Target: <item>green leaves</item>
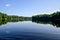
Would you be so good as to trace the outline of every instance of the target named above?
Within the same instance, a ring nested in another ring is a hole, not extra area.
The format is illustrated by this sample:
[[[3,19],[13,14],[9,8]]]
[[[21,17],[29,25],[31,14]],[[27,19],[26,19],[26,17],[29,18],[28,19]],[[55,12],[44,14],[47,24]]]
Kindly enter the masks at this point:
[[[56,11],[58,12],[54,12],[54,13],[49,15],[47,14],[38,15],[32,16],[32,20],[38,20],[42,21],[42,20],[46,21],[53,20],[60,20],[60,12]]]

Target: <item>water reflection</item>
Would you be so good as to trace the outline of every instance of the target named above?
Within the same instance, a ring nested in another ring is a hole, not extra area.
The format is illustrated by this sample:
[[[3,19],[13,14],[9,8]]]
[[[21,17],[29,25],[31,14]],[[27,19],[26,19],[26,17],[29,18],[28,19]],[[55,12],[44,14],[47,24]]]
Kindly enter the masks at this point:
[[[39,24],[50,24],[57,27],[60,27],[60,21],[31,21],[36,23]],[[0,20],[0,25],[7,24],[9,22],[19,22],[19,20],[7,20],[9,21],[5,20]],[[23,19],[21,22],[24,21]],[[25,21],[26,21],[26,20],[25,19]]]
[[[13,20],[12,21],[10,20],[10,21],[1,21],[0,24],[3,25],[3,26],[0,27],[0,40],[54,40],[55,39],[55,40],[58,40],[59,39],[60,40],[60,28],[59,29],[54,27],[55,26],[59,27],[59,22],[56,22],[56,21],[32,21],[33,22],[29,21],[27,22],[28,21],[20,22],[18,20]],[[41,25],[41,24],[51,24],[51,25]],[[3,25],[3,24],[6,24],[6,25]],[[10,23],[11,21],[12,23]],[[54,26],[51,26],[54,25]],[[37,24],[37,23],[39,23]],[[9,22],[9,23],[8,23]],[[35,22],[35,23],[34,23]],[[39,25],[38,25],[39,24]]]
[[[6,21],[0,20],[0,25],[7,24],[7,21],[5,20]]]
[[[0,26],[8,23],[9,22],[20,22],[17,20],[0,20]],[[23,21],[22,19],[21,23]]]
[[[34,22],[38,24],[50,24],[57,27],[60,27],[60,21],[31,21]]]

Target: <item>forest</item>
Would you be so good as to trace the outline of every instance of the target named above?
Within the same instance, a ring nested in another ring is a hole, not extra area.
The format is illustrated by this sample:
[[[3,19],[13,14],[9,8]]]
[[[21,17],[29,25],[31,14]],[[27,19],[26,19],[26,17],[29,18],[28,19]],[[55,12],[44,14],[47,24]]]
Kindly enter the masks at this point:
[[[43,14],[32,16],[32,21],[60,21],[60,12],[58,11],[56,12],[55,12],[51,14]]]
[[[34,22],[40,24],[50,24],[54,26],[60,27],[60,12],[58,11],[56,12],[55,12],[51,14],[43,14],[32,16],[32,22]]]
[[[8,15],[4,13],[0,12],[0,25],[5,24],[8,22],[12,22],[25,21],[30,21],[43,24],[51,24],[55,26],[58,26],[59,28],[60,24],[60,12],[56,11],[58,12],[55,12],[51,14],[43,14],[37,15],[30,17],[26,17],[13,15]]]
[[[30,20],[35,21],[60,21],[60,12],[58,11],[56,12],[55,12],[51,14],[43,14],[37,15],[30,17],[26,17],[13,15],[8,15],[4,13],[0,12],[0,21],[3,20],[1,21],[8,20],[6,21],[15,20],[21,21],[24,20],[27,21],[25,20],[29,21],[28,20],[32,21]]]
[[[31,17],[26,17],[13,15],[8,15],[4,13],[0,12],[0,22],[1,20],[4,21],[4,20],[11,21],[15,21],[13,20],[18,21],[27,20],[31,20]]]

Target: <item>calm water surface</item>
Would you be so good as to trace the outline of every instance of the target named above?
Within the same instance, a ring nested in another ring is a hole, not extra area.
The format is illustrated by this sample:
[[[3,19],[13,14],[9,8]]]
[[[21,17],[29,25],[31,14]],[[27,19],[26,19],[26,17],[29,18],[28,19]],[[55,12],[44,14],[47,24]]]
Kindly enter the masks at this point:
[[[50,24],[39,24],[29,21],[25,21],[21,22],[9,22],[6,24],[0,25],[0,40],[60,40],[60,28],[57,28],[57,27]]]

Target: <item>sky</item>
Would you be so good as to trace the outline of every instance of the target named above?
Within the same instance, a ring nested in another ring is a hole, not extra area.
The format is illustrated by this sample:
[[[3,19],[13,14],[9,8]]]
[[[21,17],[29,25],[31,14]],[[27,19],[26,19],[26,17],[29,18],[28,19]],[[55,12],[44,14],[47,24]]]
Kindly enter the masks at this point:
[[[7,13],[5,14],[12,15],[25,16],[31,16],[41,14],[50,14],[57,11],[60,11],[60,0],[0,0],[0,12]]]

